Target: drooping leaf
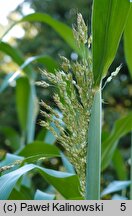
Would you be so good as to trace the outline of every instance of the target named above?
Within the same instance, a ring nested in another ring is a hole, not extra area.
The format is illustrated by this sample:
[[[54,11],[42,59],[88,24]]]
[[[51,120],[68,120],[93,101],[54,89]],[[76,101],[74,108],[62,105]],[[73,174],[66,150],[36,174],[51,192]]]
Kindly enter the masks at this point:
[[[54,200],[55,199],[55,195],[51,194],[45,193],[39,190],[37,190],[34,197],[34,200]]]
[[[24,61],[22,65],[20,65],[20,69],[18,70],[23,70],[32,63],[34,62],[41,63],[45,66],[48,71],[54,72],[56,68],[57,70],[58,66],[58,65],[56,61],[51,57],[47,55],[40,55],[36,56],[33,56],[28,58]]]
[[[58,148],[57,147],[53,145],[45,144],[44,142],[38,141],[34,141],[34,142],[27,145],[19,152],[19,155],[25,157],[29,157],[37,155],[40,157],[60,157],[60,153]]]
[[[111,183],[106,187],[108,188],[105,188],[101,194],[101,198],[102,197],[108,194],[122,190],[126,188],[130,185],[130,181],[115,181]]]
[[[3,52],[12,58],[13,62],[14,62],[18,65],[21,66],[24,62],[24,58],[22,54],[18,49],[13,47],[7,43],[5,42],[0,41],[0,51]],[[25,71],[27,75],[31,78],[32,77],[33,79],[34,75],[32,67],[28,66],[26,67],[25,67],[24,71]]]
[[[51,57],[47,55],[39,55],[37,56],[33,56],[28,58],[21,66],[22,69],[26,67],[33,62],[42,63],[46,68],[49,72],[54,72],[54,70],[58,68],[58,65],[56,61]]]
[[[131,7],[127,22],[126,27],[125,25],[124,38],[124,44],[125,56],[126,60],[129,70],[129,71],[131,75],[132,78],[132,7]]]
[[[21,51],[19,51],[15,48],[14,48],[8,44],[9,43],[3,42],[1,40],[0,45],[0,51],[5,53],[10,56],[13,60],[15,62],[19,65],[23,64],[24,60],[22,54],[19,52]]]
[[[106,73],[114,58],[115,57],[119,42],[124,29],[125,25],[129,12],[131,3],[127,0],[94,0],[93,6],[92,27],[92,31],[93,43],[92,47],[93,53],[93,70],[95,85],[99,86],[102,78]]]
[[[25,71],[26,73],[27,69],[25,68],[28,68],[31,63],[34,62],[40,63],[44,65],[48,71],[53,72],[58,68],[58,65],[56,61],[54,60],[49,56],[42,55],[40,56],[34,56],[29,58],[25,61],[21,64],[23,65],[19,65],[19,63],[17,60],[16,63],[20,66],[19,68],[16,72],[12,72],[6,75],[0,87],[0,93],[13,81],[17,79],[18,77],[22,76],[22,75],[21,71]],[[27,72],[26,74],[28,75]],[[35,76],[34,77],[35,79]]]
[[[113,129],[111,133],[108,137],[102,144],[102,172],[108,166],[112,158],[118,143],[119,139],[126,134],[132,130],[132,112],[131,112],[127,114],[127,115],[120,119],[116,121]]]
[[[32,13],[34,14],[30,14],[24,17],[13,25],[3,36],[8,33],[9,30],[15,25],[21,22],[42,22],[49,25],[50,26],[67,42],[72,49],[77,50],[78,50],[76,45],[75,42],[72,31],[72,29],[65,24],[59,21],[58,21],[50,16],[50,15],[43,13]]]
[[[79,190],[80,184],[79,186],[79,181],[77,176],[71,174],[44,168],[32,164],[28,164],[10,173],[6,174],[1,177],[0,178],[0,186],[1,184],[0,191],[0,200],[8,199],[11,193],[17,182],[22,176],[30,171],[37,170],[45,179],[48,183],[52,185],[67,199],[74,199],[74,197],[81,197]]]

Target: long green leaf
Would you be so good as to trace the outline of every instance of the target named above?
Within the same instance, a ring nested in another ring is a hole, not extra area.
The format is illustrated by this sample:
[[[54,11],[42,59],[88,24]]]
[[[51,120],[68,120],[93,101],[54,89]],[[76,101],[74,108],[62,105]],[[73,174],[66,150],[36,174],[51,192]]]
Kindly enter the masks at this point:
[[[126,134],[131,131],[132,127],[132,112],[129,113],[129,114],[118,120],[116,122],[112,131],[110,135],[102,144],[102,172],[108,166],[112,158],[118,143],[119,139]]]
[[[124,42],[125,56],[126,60],[129,70],[129,71],[131,75],[132,78],[132,6],[131,8],[127,22],[124,33]]]
[[[101,105],[101,90],[99,89],[95,94],[94,98],[93,107],[92,105],[91,115],[88,132],[88,138],[87,157],[86,177],[86,199],[91,200],[96,200],[100,199],[100,182],[101,162],[101,120],[102,122],[101,115],[102,110]]]
[[[29,81],[27,77],[21,77],[23,78],[19,78],[16,83],[16,101],[18,116],[19,120],[22,130],[26,130],[27,126],[28,112],[28,108],[30,93],[30,85]]]
[[[65,24],[61,22],[56,20],[47,14],[43,13],[32,13],[34,14],[30,14],[24,17],[13,25],[8,31],[15,25],[21,22],[42,22],[49,25],[50,26],[67,42],[72,49],[77,50],[78,50],[76,45],[75,42],[72,31],[72,29]],[[8,33],[6,31],[6,33],[4,35]]]
[[[0,183],[1,187],[0,188],[0,200],[4,200],[8,199],[11,193],[17,182],[22,176],[30,171],[37,170],[45,179],[48,183],[53,185],[66,199],[74,199],[74,197],[79,197],[81,198],[79,190],[79,181],[76,175],[74,175],[67,173],[56,171],[40,167],[32,164],[28,164],[10,173],[3,175],[5,176],[0,177]]]
[[[25,138],[27,137],[27,142],[32,142],[34,137],[35,123],[37,111],[37,107],[36,94],[35,89],[32,83],[30,83],[28,78],[26,77],[22,77],[18,79],[16,83],[16,100],[18,116],[21,127],[22,132],[27,135]]]
[[[127,0],[94,0],[93,9],[92,27],[93,45],[93,69],[95,85],[99,86],[100,83],[103,76],[106,75],[107,71],[115,56],[121,36],[123,32],[127,18],[128,16],[131,3]]]

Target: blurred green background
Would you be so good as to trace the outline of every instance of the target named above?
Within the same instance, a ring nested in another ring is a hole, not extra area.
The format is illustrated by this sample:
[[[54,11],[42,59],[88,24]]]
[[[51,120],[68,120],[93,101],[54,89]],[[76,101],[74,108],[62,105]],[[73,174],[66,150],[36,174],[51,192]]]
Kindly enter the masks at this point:
[[[115,59],[111,67],[110,66],[108,77],[122,62],[123,66],[119,74],[103,89],[103,130],[102,139],[105,139],[110,133],[116,120],[131,111],[132,105],[132,83],[125,60],[123,45],[123,41],[122,39]],[[6,39],[10,45],[16,48],[22,53],[24,59],[39,55],[47,55],[53,58],[59,64],[59,55],[63,55],[70,59],[74,59],[75,53],[53,29],[44,23],[36,22],[33,23],[25,22],[19,24],[20,28],[23,29],[23,36],[17,38],[17,28],[15,31],[16,36],[10,37]],[[26,7],[34,12],[40,12],[49,14],[52,17],[70,26],[71,27],[76,21],[76,14],[80,11],[89,27],[89,35],[90,33],[90,28],[92,4],[92,0],[81,0],[83,1],[75,0],[73,1],[69,0],[65,1],[57,0],[25,0],[13,11],[8,15],[9,21],[7,26],[0,26],[1,32],[1,36],[10,25],[20,17],[25,16]],[[22,133],[20,124],[21,121],[17,112],[19,112],[18,104],[16,94],[20,96],[16,86],[16,81],[6,88],[0,93],[0,155],[1,161],[6,152],[13,153],[17,150],[17,144],[15,130],[18,134]],[[103,173],[102,178],[102,188],[110,182],[114,180],[125,180],[129,178],[129,165],[128,161],[130,156],[130,133],[129,133],[119,140],[118,149],[119,151],[116,152],[110,165]],[[43,140],[46,132],[39,126],[39,121],[42,117],[39,113],[38,101],[43,100],[55,107],[52,96],[53,96],[53,89],[44,89],[37,86],[35,89],[37,96],[36,105],[37,119],[35,123],[35,138]],[[14,62],[6,52],[3,52],[0,48],[0,85],[2,85],[7,75],[18,70],[19,69],[18,65]],[[48,67],[42,61],[35,61],[31,63],[31,69],[35,75],[37,80],[41,80],[41,76],[39,68],[43,69]],[[58,159],[54,159],[45,161],[45,167],[63,170],[62,162]],[[38,174],[33,176],[34,187],[42,190],[47,187],[47,185]],[[50,144],[51,139],[54,139],[50,133],[46,142]],[[24,139],[30,140],[30,138],[24,138],[23,134],[21,138],[21,143],[26,142]],[[119,164],[123,164],[121,171],[119,169]],[[119,163],[121,159],[123,163]],[[14,141],[16,146],[14,148]],[[105,83],[106,77],[104,81]]]

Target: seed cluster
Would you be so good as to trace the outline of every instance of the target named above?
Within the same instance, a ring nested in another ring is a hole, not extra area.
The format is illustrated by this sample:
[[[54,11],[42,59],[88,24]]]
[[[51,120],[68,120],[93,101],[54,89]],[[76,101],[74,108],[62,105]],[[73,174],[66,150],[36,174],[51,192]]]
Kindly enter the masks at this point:
[[[42,82],[43,87],[48,87],[52,83],[56,88],[56,92],[53,97],[56,104],[62,114],[63,125],[58,114],[54,109],[49,106],[43,101],[40,102],[44,109],[40,113],[47,119],[41,121],[41,125],[45,127],[53,133],[57,138],[65,149],[67,155],[69,159],[74,166],[79,177],[81,186],[81,193],[84,194],[85,188],[86,164],[86,159],[88,128],[90,118],[91,108],[93,101],[94,94],[93,87],[92,62],[91,56],[91,52],[89,48],[91,39],[88,39],[87,32],[87,27],[85,24],[81,14],[78,14],[77,21],[77,27],[73,29],[74,36],[77,44],[80,49],[82,49],[83,53],[80,61],[72,62],[65,57],[61,57],[62,64],[61,65],[61,70],[55,72],[54,74],[46,71],[45,69],[42,73],[48,80],[48,84]],[[60,132],[60,136],[54,129],[51,125],[51,122],[53,122]]]

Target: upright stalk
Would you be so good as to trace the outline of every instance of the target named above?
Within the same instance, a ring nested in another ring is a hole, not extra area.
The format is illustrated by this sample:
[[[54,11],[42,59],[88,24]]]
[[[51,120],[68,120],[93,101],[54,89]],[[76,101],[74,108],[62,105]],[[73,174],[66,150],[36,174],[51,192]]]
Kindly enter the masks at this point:
[[[91,116],[89,125],[88,136],[87,156],[86,175],[86,200],[99,200],[100,198],[100,183],[101,163],[101,115],[102,111],[101,98],[101,88],[99,88],[96,92],[94,98],[94,100],[91,112]]]

